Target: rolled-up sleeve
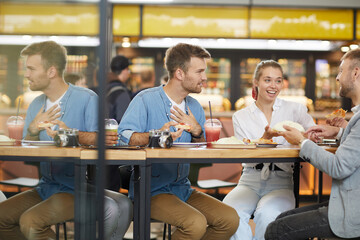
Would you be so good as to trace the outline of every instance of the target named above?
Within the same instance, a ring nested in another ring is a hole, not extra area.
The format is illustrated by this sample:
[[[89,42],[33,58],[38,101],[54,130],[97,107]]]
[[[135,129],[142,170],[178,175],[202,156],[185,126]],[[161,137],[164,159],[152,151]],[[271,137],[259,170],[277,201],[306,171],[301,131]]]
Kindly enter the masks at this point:
[[[140,96],[136,96],[132,101],[126,111],[120,123],[118,128],[119,140],[118,145],[128,145],[129,142],[131,137],[134,132],[138,132],[140,133],[145,132],[148,130],[146,129],[148,118],[147,120],[147,115],[146,104],[143,103],[143,98]]]

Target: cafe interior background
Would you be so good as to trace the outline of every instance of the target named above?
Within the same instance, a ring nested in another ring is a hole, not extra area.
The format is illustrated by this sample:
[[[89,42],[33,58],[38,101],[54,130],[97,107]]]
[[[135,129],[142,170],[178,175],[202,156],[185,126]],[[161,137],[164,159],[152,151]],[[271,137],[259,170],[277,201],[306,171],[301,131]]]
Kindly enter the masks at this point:
[[[222,121],[224,126],[221,137],[233,136],[231,116],[237,110],[247,105],[251,100],[252,75],[257,63],[264,59],[275,59],[281,64],[289,80],[289,88],[283,90],[281,97],[305,104],[316,121],[320,123],[326,114],[341,107],[349,111],[352,105],[348,99],[339,98],[338,93],[339,86],[335,79],[338,71],[339,60],[346,51],[358,47],[360,36],[360,0],[305,0],[301,1],[293,0],[193,0],[118,0],[108,1],[109,13],[106,18],[110,26],[105,45],[100,40],[100,1],[93,0],[63,1],[38,1],[2,0],[0,4],[0,134],[7,134],[5,124],[8,117],[15,114],[20,100],[20,115],[25,116],[28,104],[40,93],[29,91],[28,82],[24,77],[24,60],[19,57],[20,50],[30,43],[50,39],[65,45],[69,53],[66,72],[84,74],[89,88],[106,82],[99,79],[98,69],[103,66],[108,72],[108,62],[99,60],[100,48],[111,57],[121,53],[132,60],[130,86],[133,91],[137,90],[140,80],[139,73],[146,68],[155,72],[156,85],[160,85],[160,79],[165,73],[163,62],[166,49],[178,42],[186,42],[200,45],[208,49],[213,58],[208,62],[207,76],[208,80],[202,92],[195,96],[203,106],[208,117],[209,115],[208,100],[212,101],[212,114]],[[200,173],[200,179],[215,178],[237,182],[242,164],[215,164]],[[308,164],[304,164],[301,173],[300,194],[302,199],[312,198],[317,194],[318,172]],[[15,162],[0,162],[0,179],[18,176],[30,177],[37,174],[36,168]],[[330,194],[331,179],[325,175],[323,194]],[[1,190],[8,192],[17,191],[13,187],[0,186]],[[224,189],[221,193],[225,194],[231,189]]]

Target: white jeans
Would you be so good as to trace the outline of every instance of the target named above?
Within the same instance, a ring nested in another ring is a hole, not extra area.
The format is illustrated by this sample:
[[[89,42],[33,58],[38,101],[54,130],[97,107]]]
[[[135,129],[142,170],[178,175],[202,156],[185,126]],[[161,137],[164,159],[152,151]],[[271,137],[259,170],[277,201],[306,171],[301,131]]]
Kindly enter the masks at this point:
[[[293,191],[293,185],[292,174],[282,171],[271,171],[268,180],[261,180],[261,170],[258,170],[248,167],[244,169],[238,185],[224,198],[223,202],[234,208],[237,212],[240,218],[239,226],[235,234],[231,238],[231,240],[263,240],[266,229],[269,223],[273,221],[280,213],[295,208],[295,199]],[[253,213],[254,217],[254,221],[256,225],[255,232],[255,237],[253,237],[249,221]]]

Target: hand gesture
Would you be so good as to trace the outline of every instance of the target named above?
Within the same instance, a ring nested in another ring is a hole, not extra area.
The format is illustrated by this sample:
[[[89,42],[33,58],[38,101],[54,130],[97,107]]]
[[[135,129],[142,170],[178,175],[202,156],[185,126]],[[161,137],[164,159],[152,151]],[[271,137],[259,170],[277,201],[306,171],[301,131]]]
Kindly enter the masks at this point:
[[[262,138],[267,139],[272,139],[274,137],[280,136],[279,133],[279,132],[272,130],[268,124],[265,128],[265,131],[262,137]]]
[[[28,131],[31,135],[38,135],[41,130],[38,126],[39,121],[40,122],[47,121],[51,122],[55,120],[61,116],[60,112],[61,110],[58,106],[57,104],[56,104],[45,112],[43,112],[44,105],[42,108],[41,108],[31,123],[29,124]]]
[[[171,111],[172,115],[170,117],[178,123],[183,123],[187,124],[191,126],[190,133],[195,136],[199,136],[202,131],[200,124],[199,124],[189,108],[188,107],[188,112],[189,114],[184,113],[181,109],[176,106],[174,106],[174,109],[176,110],[171,109]]]
[[[282,132],[280,132],[279,135],[284,137],[290,144],[297,145],[301,143],[305,138],[300,131],[292,127],[290,127],[286,125],[283,125],[284,129],[288,131]]]
[[[346,128],[346,127],[348,123],[344,118],[334,117],[336,118],[331,119],[327,119],[326,121],[326,125],[327,123],[328,125],[342,128]]]

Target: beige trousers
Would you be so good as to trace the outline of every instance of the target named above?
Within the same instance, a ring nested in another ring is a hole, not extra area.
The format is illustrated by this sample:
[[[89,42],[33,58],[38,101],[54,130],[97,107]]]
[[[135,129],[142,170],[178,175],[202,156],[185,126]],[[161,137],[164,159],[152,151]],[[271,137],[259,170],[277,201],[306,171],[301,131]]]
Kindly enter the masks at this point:
[[[72,219],[74,216],[74,195],[67,193],[58,193],[53,195],[45,201],[42,200],[36,190],[32,189],[16,195],[0,204],[0,240],[20,240],[26,239],[47,240],[56,238],[55,234],[50,227],[54,224]]]
[[[195,240],[199,239],[210,240],[227,240],[236,232],[239,222],[239,216],[233,208],[210,196],[201,192],[195,190],[191,195],[187,202],[184,202],[174,195],[170,194],[160,194],[151,198],[151,218],[164,222],[165,222],[177,227],[177,230],[173,233],[172,238],[174,240]]]

